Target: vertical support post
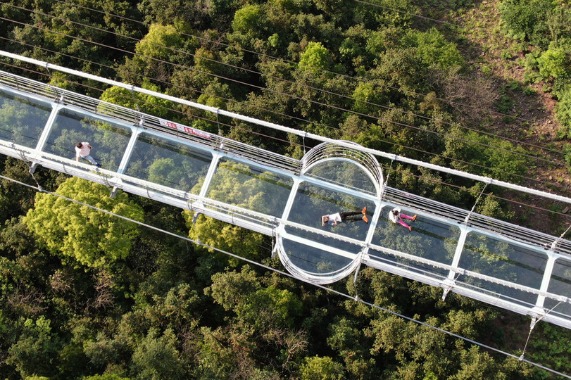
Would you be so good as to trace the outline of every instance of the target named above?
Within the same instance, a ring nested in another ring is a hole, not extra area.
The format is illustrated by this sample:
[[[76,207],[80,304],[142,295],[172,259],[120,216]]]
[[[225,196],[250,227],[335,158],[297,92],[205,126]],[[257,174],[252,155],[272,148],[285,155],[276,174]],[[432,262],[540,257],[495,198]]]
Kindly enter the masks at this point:
[[[363,255],[367,253],[364,252],[369,249],[365,246],[359,253],[356,259],[357,260],[359,261],[359,265],[356,267],[355,272],[353,278],[353,283],[355,286],[355,298],[354,296],[355,301],[359,301],[359,297],[357,287],[357,282],[358,274],[360,270]]]
[[[392,168],[393,163],[394,161],[397,157],[395,154],[394,156],[391,160],[389,167],[389,170],[387,170],[387,173],[384,184],[380,184],[382,185],[382,188],[379,195],[379,201],[382,201],[385,194]],[[382,168],[378,169],[380,170],[382,174]]]
[[[379,219],[382,209],[382,202],[378,199],[375,203],[375,211],[371,220],[367,234],[365,238],[365,245],[359,254],[357,258],[360,262],[355,273],[354,281],[356,281],[359,269],[361,265],[364,256],[368,257],[369,244],[370,244],[374,235],[376,227],[377,221]]]
[[[459,263],[464,247],[466,239],[469,229],[465,226],[459,224],[460,231],[460,235],[451,265],[451,269],[448,274],[447,278],[443,284],[444,292],[442,298],[444,300],[455,282],[456,272],[457,271],[453,270],[458,268]]]
[[[373,237],[375,232],[377,221],[379,219],[382,208],[383,207],[381,202],[376,200],[375,205],[375,209],[372,219],[371,217],[371,221],[365,240],[365,242],[367,245],[371,243]]]
[[[294,182],[292,187],[281,218],[283,220],[287,220],[291,211],[295,197],[299,188],[299,186],[302,182],[300,178],[294,176],[293,181]],[[280,223],[279,227],[278,225],[278,230],[281,232],[285,232],[284,224]]]
[[[278,253],[278,243],[279,235],[277,231],[278,230],[274,228],[272,238],[272,246],[271,257],[273,260]]]
[[[221,157],[222,157],[220,153],[214,152],[212,152],[213,158],[210,165],[208,170],[203,184],[200,191],[199,196],[201,198],[205,197],[211,182],[216,170]]]
[[[118,168],[117,172],[120,174],[124,173],[124,172],[132,154],[136,141],[138,137],[142,131],[143,130],[137,127],[133,127],[131,136],[123,156]]]
[[[299,177],[293,177],[293,184],[287,201],[282,214],[281,220],[284,221],[288,219],[296,195],[300,185],[302,181]],[[278,243],[277,238],[281,239],[281,235],[285,233],[285,226],[283,222],[280,222],[278,226],[275,228],[276,234],[276,247],[275,252],[272,252],[272,257],[275,257],[275,253],[279,254],[279,249],[277,249]]]
[[[213,157],[205,178],[204,182],[199,193],[200,200],[198,202],[202,203],[201,199],[206,197],[207,192],[213,177],[215,173],[222,154],[213,151],[212,153]],[[194,225],[200,213],[195,211],[192,222]]]
[[[131,136],[118,168],[117,173],[122,174],[125,170],[132,154],[134,147],[139,135],[142,131],[142,128],[138,127],[131,127]],[[117,186],[114,186],[111,192],[111,197],[113,198],[117,191]]]
[[[48,118],[45,126],[38,140],[36,147],[36,151],[41,151],[45,144],[53,126],[55,120],[60,110],[64,106],[60,103],[55,103],[51,103],[52,107],[52,110]],[[38,164],[34,161],[31,165],[29,170],[30,174],[33,174]],[[61,102],[64,99],[60,99]]]
[[[548,252],[548,258],[544,272],[542,282],[540,286],[540,292],[547,292],[552,274],[556,258],[556,255],[551,252]],[[536,303],[535,307],[543,310],[545,300],[545,296],[539,294]]]

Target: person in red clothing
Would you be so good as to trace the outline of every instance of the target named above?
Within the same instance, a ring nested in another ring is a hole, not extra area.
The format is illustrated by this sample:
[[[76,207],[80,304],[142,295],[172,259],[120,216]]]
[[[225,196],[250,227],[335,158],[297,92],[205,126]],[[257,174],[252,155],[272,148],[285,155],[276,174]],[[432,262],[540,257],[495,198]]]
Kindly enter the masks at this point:
[[[332,214],[327,215],[323,215],[321,219],[322,225],[323,227],[327,224],[336,225],[341,222],[344,222],[348,220],[356,220],[361,219],[367,223],[368,223],[368,218],[366,214],[366,206],[361,211],[349,212],[339,212]],[[360,218],[354,218],[354,216],[360,216]]]
[[[397,223],[406,228],[410,231],[412,230],[411,226],[406,223],[403,219],[405,219],[415,221],[417,216],[416,215],[412,216],[407,215],[401,212],[401,209],[397,207],[397,208],[392,209],[389,214],[389,220],[394,223],[396,224]]]

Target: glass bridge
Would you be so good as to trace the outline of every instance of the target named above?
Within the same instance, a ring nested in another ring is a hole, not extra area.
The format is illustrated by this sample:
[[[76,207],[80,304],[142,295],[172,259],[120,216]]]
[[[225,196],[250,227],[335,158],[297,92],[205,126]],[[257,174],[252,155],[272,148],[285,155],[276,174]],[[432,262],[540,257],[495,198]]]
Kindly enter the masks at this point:
[[[300,280],[321,284],[333,283],[356,273],[363,265],[442,288],[445,296],[450,291],[506,309],[571,329],[571,242],[566,240],[497,220],[385,186],[382,172],[376,158],[361,147],[347,142],[324,142],[307,152],[302,160],[297,160],[185,126],[0,71],[0,153],[30,162],[32,171],[38,165],[109,186],[114,192],[118,189],[199,213],[258,232],[276,237],[274,250],[287,270]],[[359,220],[334,226],[321,226],[321,215],[361,209],[367,206],[369,223]],[[102,164],[101,169],[75,160],[74,143],[88,140],[94,147],[92,153]],[[397,206],[405,213],[418,215],[411,232],[387,219],[388,211]]]

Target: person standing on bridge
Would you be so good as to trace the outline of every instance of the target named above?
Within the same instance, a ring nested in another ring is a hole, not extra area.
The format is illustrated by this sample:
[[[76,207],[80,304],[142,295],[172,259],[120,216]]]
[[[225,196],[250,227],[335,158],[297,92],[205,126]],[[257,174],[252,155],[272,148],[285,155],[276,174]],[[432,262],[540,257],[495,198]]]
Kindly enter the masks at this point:
[[[327,215],[323,215],[321,219],[323,227],[327,224],[336,225],[341,222],[344,222],[350,220],[357,220],[362,219],[366,223],[368,223],[368,218],[366,214],[366,206],[361,211],[349,212],[339,212],[332,214]],[[359,218],[355,218],[355,216],[360,216]]]
[[[88,161],[92,164],[98,166],[96,167],[100,167],[100,165],[90,154],[92,147],[89,143],[90,142],[78,142],[75,147],[76,155],[76,161],[79,161],[80,158],[84,159]]]
[[[412,230],[411,226],[406,223],[403,219],[405,219],[415,221],[417,216],[416,215],[412,216],[407,215],[401,212],[401,208],[397,207],[393,209],[392,209],[389,214],[389,220],[394,223],[396,224],[397,223],[406,228],[410,231]]]

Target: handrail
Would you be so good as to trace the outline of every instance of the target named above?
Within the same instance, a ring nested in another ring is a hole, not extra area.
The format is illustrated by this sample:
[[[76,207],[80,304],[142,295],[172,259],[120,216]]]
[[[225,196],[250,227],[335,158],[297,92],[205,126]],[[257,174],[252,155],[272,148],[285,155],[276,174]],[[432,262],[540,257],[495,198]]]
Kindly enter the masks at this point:
[[[219,115],[226,116],[258,125],[281,131],[299,136],[303,138],[309,138],[317,141],[333,143],[349,148],[354,148],[353,144],[341,141],[298,130],[236,113],[167,95],[157,92],[90,74],[19,55],[0,50],[0,56],[26,62],[52,70],[63,72],[102,83],[127,89],[131,91],[141,93],[199,109]],[[501,187],[507,188],[529,194],[531,194],[566,203],[571,204],[571,198],[499,180],[433,164],[368,148],[360,147],[357,150],[394,161],[409,164],[482,182]]]

